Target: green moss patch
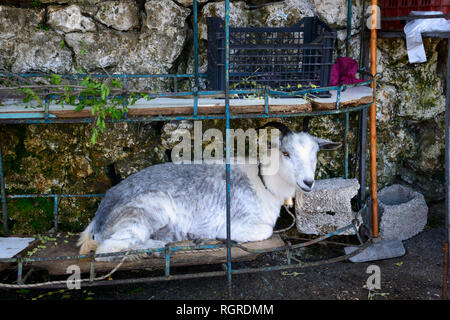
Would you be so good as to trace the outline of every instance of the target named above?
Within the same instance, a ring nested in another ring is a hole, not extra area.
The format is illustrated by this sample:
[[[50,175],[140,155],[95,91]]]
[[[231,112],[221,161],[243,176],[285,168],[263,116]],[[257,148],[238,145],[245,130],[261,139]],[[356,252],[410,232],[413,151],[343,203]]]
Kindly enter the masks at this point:
[[[11,234],[31,234],[47,232],[53,225],[53,205],[51,199],[43,198],[24,198],[22,199],[12,199],[7,202],[9,230]]]

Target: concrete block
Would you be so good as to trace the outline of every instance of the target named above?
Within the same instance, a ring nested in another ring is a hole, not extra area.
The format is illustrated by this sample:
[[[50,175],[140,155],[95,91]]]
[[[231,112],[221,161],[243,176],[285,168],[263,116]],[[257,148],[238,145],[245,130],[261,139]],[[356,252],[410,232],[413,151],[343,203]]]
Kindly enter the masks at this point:
[[[379,223],[380,237],[384,240],[396,239],[403,240],[409,239],[422,231],[427,222],[428,208],[424,198],[422,194],[408,187],[397,184],[382,189],[378,193],[378,205]]]
[[[296,222],[297,228],[300,233],[308,234],[323,235],[334,231],[345,226],[349,225],[354,217],[354,213],[351,208],[351,199],[356,196],[360,187],[357,179],[351,179],[335,178],[333,179],[316,180],[314,188],[311,192],[307,193],[298,190],[296,196]],[[341,234],[354,234],[354,229],[349,229]]]

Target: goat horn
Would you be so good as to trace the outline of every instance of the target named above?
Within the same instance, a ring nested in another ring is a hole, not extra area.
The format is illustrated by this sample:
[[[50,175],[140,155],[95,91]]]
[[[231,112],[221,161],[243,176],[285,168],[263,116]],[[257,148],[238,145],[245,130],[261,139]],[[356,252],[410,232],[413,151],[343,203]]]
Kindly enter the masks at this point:
[[[272,121],[267,123],[258,129],[262,129],[271,126],[276,128],[279,129],[283,137],[284,136],[288,134],[292,134],[293,132],[292,130],[285,125],[279,122]]]

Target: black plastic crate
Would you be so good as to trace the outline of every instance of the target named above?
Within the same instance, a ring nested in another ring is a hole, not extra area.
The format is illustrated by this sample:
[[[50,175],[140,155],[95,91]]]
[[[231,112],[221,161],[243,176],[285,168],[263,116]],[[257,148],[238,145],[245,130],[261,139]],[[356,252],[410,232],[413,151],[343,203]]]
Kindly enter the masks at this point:
[[[335,46],[336,32],[316,17],[306,17],[292,27],[259,28],[237,27],[230,28],[230,49],[229,72],[230,89],[247,89],[266,88],[289,91],[319,87],[325,87],[329,85],[332,62]],[[222,19],[209,17],[207,21],[208,39],[208,76],[210,90],[225,90],[225,24]],[[315,95],[325,96],[330,95],[325,91],[324,93]]]

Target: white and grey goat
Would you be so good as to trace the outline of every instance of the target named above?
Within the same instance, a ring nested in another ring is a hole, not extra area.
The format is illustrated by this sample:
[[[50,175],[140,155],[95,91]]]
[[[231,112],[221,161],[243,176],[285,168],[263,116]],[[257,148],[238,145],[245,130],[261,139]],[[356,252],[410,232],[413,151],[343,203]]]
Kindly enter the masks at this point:
[[[78,243],[82,255],[94,250],[97,254],[104,253],[164,247],[168,242],[199,239],[226,239],[226,199],[225,166],[218,164],[176,164],[171,162],[151,166],[126,178],[107,192],[90,224],[82,233]],[[308,193],[313,188],[318,150],[332,150],[338,148],[341,144],[318,138],[303,132],[295,133],[279,122],[270,122],[263,127],[271,126],[280,130],[278,145],[272,145],[272,149],[277,149],[279,168],[275,174],[267,174],[265,167],[258,164],[232,165],[230,178],[231,190],[231,239],[238,242],[259,241],[271,237],[276,222],[283,204],[286,199],[294,196],[297,187]]]

